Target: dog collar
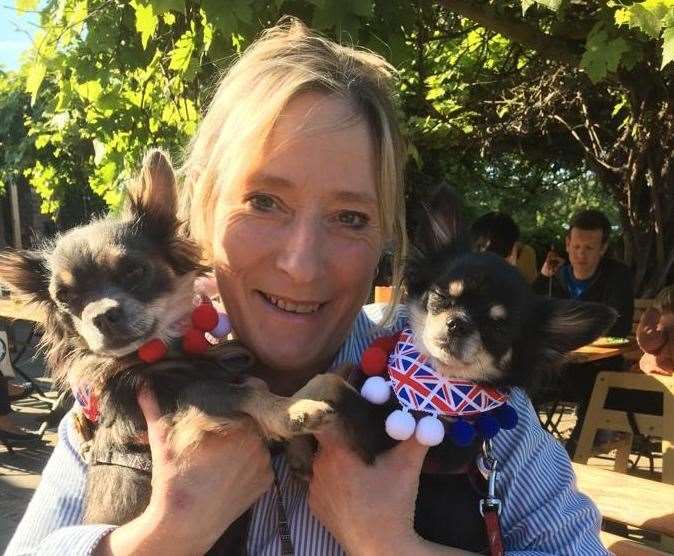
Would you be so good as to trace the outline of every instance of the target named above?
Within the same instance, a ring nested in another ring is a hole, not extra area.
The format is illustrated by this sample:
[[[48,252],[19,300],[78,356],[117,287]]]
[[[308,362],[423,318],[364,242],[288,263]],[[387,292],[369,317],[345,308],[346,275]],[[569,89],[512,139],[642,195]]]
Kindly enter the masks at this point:
[[[205,296],[198,296],[196,304],[191,314],[189,323],[180,340],[180,345],[183,353],[197,355],[205,352],[212,344],[208,337],[209,335],[216,340],[227,336],[231,330],[230,320],[225,313],[219,312],[214,308],[209,298]],[[164,358],[169,352],[170,345],[162,339],[154,338],[140,346],[136,352],[140,360],[146,363],[154,363]]]
[[[509,395],[506,390],[483,386],[468,380],[450,378],[432,368],[430,359],[418,350],[416,340],[411,329],[407,328],[395,335],[379,338],[365,351],[361,360],[361,369],[368,377],[361,389],[361,394],[372,403],[381,404],[387,403],[393,393],[400,408],[393,411],[386,420],[386,432],[395,440],[406,440],[414,434],[418,441],[424,445],[433,446],[443,442],[446,432],[453,442],[460,446],[470,445],[478,434],[485,439],[493,438],[501,429],[512,429],[516,425],[517,415],[513,408],[506,403]]]
[[[144,343],[137,349],[136,354],[141,361],[148,364],[154,363],[164,358],[172,351],[193,355],[203,354],[214,342],[209,341],[209,336],[216,340],[227,336],[231,330],[230,322],[226,314],[218,311],[214,308],[209,298],[205,296],[196,296],[195,301],[195,306],[190,316],[190,320],[181,338],[170,344],[159,338],[152,339]],[[77,384],[72,384],[71,389],[76,400],[86,418],[93,422],[98,422],[100,415],[100,406],[97,395],[91,384],[83,381]]]

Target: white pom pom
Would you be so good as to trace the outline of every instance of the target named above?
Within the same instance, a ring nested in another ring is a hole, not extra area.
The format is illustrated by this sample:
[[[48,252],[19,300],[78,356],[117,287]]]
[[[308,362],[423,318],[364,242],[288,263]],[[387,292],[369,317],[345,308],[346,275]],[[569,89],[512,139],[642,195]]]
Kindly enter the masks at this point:
[[[228,335],[231,330],[231,326],[230,321],[227,315],[223,313],[218,313],[218,322],[215,328],[210,331],[210,334],[216,338],[222,338]]]
[[[416,422],[413,416],[410,414],[401,410],[395,410],[387,417],[385,424],[385,430],[390,437],[396,440],[408,440],[414,433]]]
[[[371,377],[366,380],[361,389],[361,395],[371,403],[379,405],[386,403],[390,397],[391,391],[390,386],[383,377],[375,376],[376,377]]]
[[[445,432],[443,424],[440,420],[435,417],[429,415],[420,419],[416,426],[415,435],[416,440],[421,444],[427,446],[435,446],[439,444],[443,441]]]

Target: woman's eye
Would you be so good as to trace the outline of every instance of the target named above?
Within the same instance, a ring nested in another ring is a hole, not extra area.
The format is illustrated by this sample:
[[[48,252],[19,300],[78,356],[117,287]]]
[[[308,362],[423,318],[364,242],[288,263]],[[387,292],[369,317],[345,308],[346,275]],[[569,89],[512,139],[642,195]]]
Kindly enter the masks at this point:
[[[368,224],[370,219],[368,215],[359,212],[353,211],[344,211],[339,213],[338,218],[339,223],[344,225],[355,229],[359,229],[363,228]]]
[[[250,198],[249,202],[254,209],[267,212],[273,209],[278,206],[277,202],[274,198],[268,195],[261,194],[257,194]]]

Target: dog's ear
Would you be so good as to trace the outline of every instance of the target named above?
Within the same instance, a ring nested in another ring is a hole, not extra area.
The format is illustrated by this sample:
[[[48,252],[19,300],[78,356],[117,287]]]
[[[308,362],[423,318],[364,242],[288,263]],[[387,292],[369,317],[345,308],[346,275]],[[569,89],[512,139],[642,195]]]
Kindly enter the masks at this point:
[[[177,188],[175,174],[169,156],[164,152],[158,149],[153,149],[148,152],[144,158],[139,176],[130,184],[128,192],[128,201],[124,210],[133,217],[139,218],[143,222],[153,225],[157,225],[160,229],[166,226],[175,227],[177,206]]]
[[[453,188],[446,184],[442,184],[434,192],[422,205],[423,211],[414,237],[413,246],[425,255],[444,250],[448,247],[463,245],[466,240],[467,230],[463,216],[462,203],[458,195]]]
[[[559,299],[540,298],[537,309],[537,325],[545,347],[561,354],[567,353],[592,342],[606,332],[612,325],[618,316],[615,310],[603,304]]]
[[[50,273],[45,256],[41,251],[9,250],[0,251],[0,281],[6,283],[19,294],[34,302],[51,302],[49,291]]]
[[[437,277],[436,263],[444,264],[456,256],[469,251],[469,243],[467,238],[465,222],[462,213],[462,204],[456,192],[446,184],[442,184],[434,192],[421,206],[421,210],[410,247],[409,255],[405,265],[404,278],[408,294],[412,297],[418,297],[425,292]]]

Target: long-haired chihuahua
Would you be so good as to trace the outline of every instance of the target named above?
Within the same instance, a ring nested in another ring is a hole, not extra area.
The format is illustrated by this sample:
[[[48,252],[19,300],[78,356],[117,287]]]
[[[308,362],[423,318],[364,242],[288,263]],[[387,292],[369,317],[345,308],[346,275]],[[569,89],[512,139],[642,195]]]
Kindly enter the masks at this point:
[[[175,176],[167,155],[156,149],[146,156],[139,176],[129,187],[128,200],[121,214],[100,219],[69,231],[34,251],[6,251],[0,254],[0,277],[30,301],[46,308],[42,344],[51,373],[63,387],[72,386],[85,395],[85,404],[96,402],[96,422],[78,412],[77,421],[86,441],[88,465],[84,521],[90,523],[124,524],[143,512],[151,493],[151,467],[149,447],[141,441],[146,426],[135,396],[142,384],[155,394],[166,420],[173,424],[172,442],[176,453],[182,453],[209,433],[225,434],[234,427],[255,426],[266,438],[285,439],[314,430],[329,419],[333,409],[324,402],[276,396],[261,381],[247,376],[254,362],[239,342],[226,340],[198,355],[171,350],[163,358],[150,363],[139,357],[137,349],[153,339],[170,346],[180,339],[193,309],[195,279],[205,272],[198,246],[182,234],[176,214],[177,194]]]

